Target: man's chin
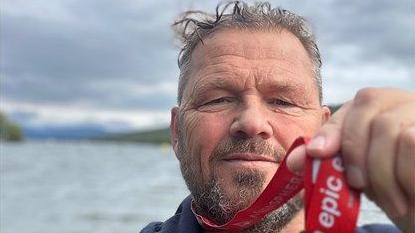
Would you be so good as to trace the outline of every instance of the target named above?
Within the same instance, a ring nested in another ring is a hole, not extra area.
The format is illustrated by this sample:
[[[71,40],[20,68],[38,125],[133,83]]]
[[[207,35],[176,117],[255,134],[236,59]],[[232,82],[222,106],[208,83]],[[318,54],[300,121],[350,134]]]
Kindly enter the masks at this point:
[[[229,197],[234,200],[243,198],[247,202],[254,201],[265,188],[269,181],[266,173],[259,169],[252,168],[248,169],[244,168],[245,169],[237,169],[225,171],[223,174],[219,174],[213,179],[220,183],[219,184],[222,188],[225,194]]]
[[[257,169],[245,169],[241,170],[239,169],[229,174],[216,174],[216,176],[212,178],[210,183],[205,186],[203,193],[193,193],[196,204],[201,212],[203,214],[207,215],[215,220],[220,224],[226,223],[228,221],[239,211],[247,207],[254,202],[263,190],[265,181],[265,174]]]

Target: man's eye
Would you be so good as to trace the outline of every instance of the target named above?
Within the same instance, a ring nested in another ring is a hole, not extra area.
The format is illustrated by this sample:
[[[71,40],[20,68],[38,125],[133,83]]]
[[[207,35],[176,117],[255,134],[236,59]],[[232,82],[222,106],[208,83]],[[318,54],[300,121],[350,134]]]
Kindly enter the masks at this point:
[[[234,101],[234,97],[220,97],[222,98],[218,98],[207,102],[203,105],[212,105],[226,103],[230,103]]]
[[[284,100],[278,99],[274,99],[270,101],[270,104],[274,105],[288,107],[293,106],[295,105],[291,103]]]

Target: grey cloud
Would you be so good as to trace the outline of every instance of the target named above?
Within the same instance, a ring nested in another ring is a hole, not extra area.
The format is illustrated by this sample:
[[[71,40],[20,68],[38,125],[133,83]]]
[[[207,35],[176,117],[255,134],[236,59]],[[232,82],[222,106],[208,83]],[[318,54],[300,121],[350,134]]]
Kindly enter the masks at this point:
[[[356,47],[359,52],[359,57],[349,58],[356,60],[354,63],[368,62],[379,63],[387,61],[392,61],[406,66],[409,68],[414,64],[415,40],[415,29],[414,25],[415,17],[413,13],[415,9],[415,1],[393,1],[383,0],[381,1],[330,1],[326,9],[317,8],[317,12],[312,13],[321,43],[322,49],[329,59],[335,60],[330,51],[338,46],[348,45]]]
[[[151,104],[141,100],[150,98],[146,95],[128,95],[128,88],[120,93],[126,99],[114,98],[115,93],[110,90],[106,93],[91,87],[88,83],[111,82],[132,82],[150,85],[166,81],[175,80],[177,75],[170,75],[177,71],[175,57],[177,52],[173,47],[169,25],[174,14],[168,4],[156,1],[152,4],[138,4],[131,1],[77,1],[66,7],[76,21],[60,21],[28,16],[24,17],[2,14],[1,66],[2,76],[7,79],[1,81],[6,91],[4,94],[7,99],[31,102],[61,103],[80,102],[94,102],[98,105],[103,105],[125,107],[148,108]],[[163,95],[158,93],[150,97],[155,103],[152,108],[165,108],[167,104],[174,103],[174,95]],[[134,97],[140,99],[133,101]]]
[[[11,18],[5,17],[2,42],[4,49],[2,55],[5,59],[2,65],[2,69],[9,74],[18,76],[24,74],[30,73],[51,78],[60,79],[66,78],[76,80],[87,78],[103,79],[108,78],[135,78],[143,72],[149,72],[144,77],[157,75],[158,69],[150,69],[157,64],[173,68],[174,63],[169,59],[175,53],[167,38],[171,36],[164,30],[159,30],[155,28],[139,29],[128,31],[110,29],[112,25],[108,25],[109,29],[107,32],[99,30],[94,31],[95,28],[75,28],[70,25],[63,25],[35,19]],[[140,79],[145,80],[150,78]]]
[[[50,82],[47,78],[41,79],[36,80],[30,79],[22,79],[12,82],[6,81],[4,85],[5,93],[5,101],[10,100],[22,103],[58,105],[63,106],[67,105],[80,104],[96,109],[129,110],[167,110],[175,104],[176,91],[159,91],[155,92],[147,91],[140,94],[133,90],[133,86],[123,85],[119,86],[114,83],[112,87],[110,81],[104,88],[93,80],[86,80],[76,85],[69,81],[68,84],[65,79],[58,83]]]

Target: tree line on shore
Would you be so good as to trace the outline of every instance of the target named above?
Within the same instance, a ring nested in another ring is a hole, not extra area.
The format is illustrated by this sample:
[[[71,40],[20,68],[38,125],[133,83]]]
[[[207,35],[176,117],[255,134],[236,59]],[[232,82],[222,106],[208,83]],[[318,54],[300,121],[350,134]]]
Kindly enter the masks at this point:
[[[5,114],[1,112],[0,113],[0,140],[3,141],[19,141],[23,140],[23,134],[20,126],[8,120]]]

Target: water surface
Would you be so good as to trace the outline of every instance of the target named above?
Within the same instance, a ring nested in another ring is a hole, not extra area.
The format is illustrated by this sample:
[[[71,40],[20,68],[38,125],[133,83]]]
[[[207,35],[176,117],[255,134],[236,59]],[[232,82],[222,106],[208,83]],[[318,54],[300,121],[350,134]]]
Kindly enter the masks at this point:
[[[173,214],[183,198],[187,196],[188,192],[180,173],[178,163],[170,147],[162,147],[157,145],[80,142],[67,142],[46,141],[42,142],[2,143],[0,151],[1,174],[0,179],[0,233],[39,233],[52,232],[75,233],[135,233],[149,222],[157,220],[164,220]],[[375,222],[389,222],[385,216],[375,205],[364,199],[359,224]]]

